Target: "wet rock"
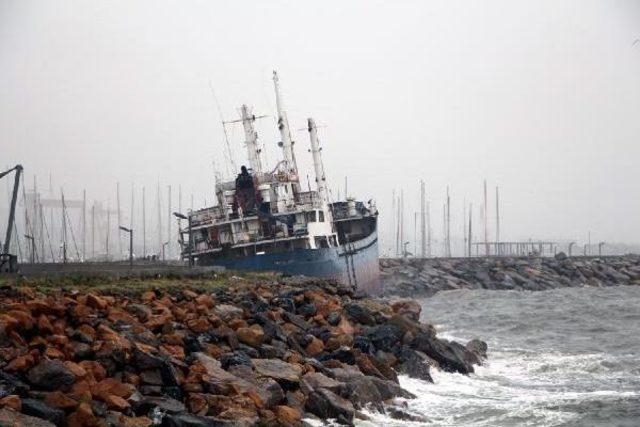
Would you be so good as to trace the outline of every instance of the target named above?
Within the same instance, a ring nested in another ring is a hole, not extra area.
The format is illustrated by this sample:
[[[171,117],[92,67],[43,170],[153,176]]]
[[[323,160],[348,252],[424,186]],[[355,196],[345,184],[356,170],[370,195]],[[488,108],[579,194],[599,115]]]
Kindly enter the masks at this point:
[[[468,342],[465,347],[479,359],[477,360],[483,360],[487,358],[487,352],[488,348],[487,343],[483,341],[478,339],[473,339]]]
[[[309,394],[306,404],[306,409],[313,414],[323,419],[334,418],[339,422],[345,423],[351,425],[353,421],[355,410],[351,402],[337,395],[329,390],[320,388]]]
[[[397,344],[401,342],[404,334],[402,330],[398,326],[388,323],[370,328],[366,333],[366,337],[371,341],[375,348],[385,351],[392,351]]]
[[[22,401],[22,412],[27,415],[39,418],[53,422],[56,425],[61,425],[64,421],[65,417],[65,413],[63,410],[52,407],[40,400],[28,398],[24,398]]]
[[[415,322],[419,321],[420,316],[422,307],[417,301],[410,299],[402,299],[404,300],[399,300],[391,304],[391,308],[393,309],[393,312],[406,317],[411,320]]]
[[[30,384],[40,389],[47,390],[51,390],[64,389],[70,387],[75,381],[75,377],[71,371],[61,362],[57,360],[44,360],[30,370],[27,375],[27,378]]]
[[[459,343],[438,339],[426,333],[420,333],[413,341],[411,345],[436,361],[443,370],[451,372],[457,372],[467,374],[474,372],[473,363],[478,363],[479,361],[476,356]]]
[[[397,371],[402,374],[405,374],[412,378],[415,378],[430,382],[434,382],[430,373],[430,366],[423,357],[413,350],[405,346],[400,349],[398,353],[398,357],[402,362],[397,367]]]

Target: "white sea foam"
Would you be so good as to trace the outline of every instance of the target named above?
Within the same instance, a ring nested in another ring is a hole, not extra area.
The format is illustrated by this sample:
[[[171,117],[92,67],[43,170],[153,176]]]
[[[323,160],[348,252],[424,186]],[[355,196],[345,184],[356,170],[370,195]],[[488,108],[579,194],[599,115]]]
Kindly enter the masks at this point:
[[[487,291],[482,297],[488,312],[480,313],[476,322],[461,322],[457,312],[468,312],[460,293],[451,301],[438,301],[434,304],[428,303],[429,314],[435,318],[442,317],[445,322],[436,326],[440,338],[464,342],[473,337],[486,338],[489,343],[489,360],[485,365],[477,367],[474,374],[468,376],[432,370],[433,384],[404,376],[400,376],[400,385],[416,395],[417,399],[397,400],[410,413],[423,415],[428,421],[419,423],[395,420],[383,414],[366,412],[371,421],[357,421],[360,426],[402,426],[406,425],[451,426],[488,426],[633,425],[640,399],[640,382],[633,373],[638,367],[637,360],[638,338],[623,331],[634,326],[622,322],[620,334],[616,336],[616,322],[609,316],[606,329],[598,327],[602,317],[599,313],[589,313],[580,318],[569,318],[554,306],[545,317],[545,293],[522,296],[509,294],[506,301],[494,301],[505,297],[499,292]],[[582,305],[591,296],[577,293],[568,299]],[[613,345],[625,351],[605,351]],[[531,311],[527,312],[527,298],[532,299]],[[640,294],[635,301],[625,301],[630,304],[640,303]],[[606,295],[606,290],[593,290],[601,295]],[[500,311],[499,317],[488,310]],[[566,292],[589,292],[571,289]],[[614,418],[615,422],[609,423],[607,417]],[[513,309],[507,305],[518,306]]]

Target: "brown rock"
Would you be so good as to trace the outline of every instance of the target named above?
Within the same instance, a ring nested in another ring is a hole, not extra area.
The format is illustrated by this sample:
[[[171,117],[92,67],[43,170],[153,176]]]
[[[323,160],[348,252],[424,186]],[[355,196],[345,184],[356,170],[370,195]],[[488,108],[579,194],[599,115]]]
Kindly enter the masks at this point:
[[[56,392],[47,393],[43,401],[49,406],[61,409],[67,410],[76,408],[79,404],[78,401],[70,397],[59,391],[54,391]]]
[[[8,371],[13,371],[22,372],[27,370],[34,366],[35,362],[34,357],[28,353],[17,357],[12,360],[7,365],[4,369]]]
[[[84,403],[80,403],[75,411],[67,417],[67,427],[97,427],[102,425],[94,414],[91,407],[88,403],[82,402]]]
[[[212,328],[210,324],[206,318],[199,317],[199,318],[194,319],[187,321],[187,327],[196,333],[204,333],[208,331]]]
[[[92,390],[92,394],[106,401],[108,396],[113,395],[124,398],[128,398],[133,392],[132,388],[130,385],[122,383],[122,382],[114,378],[105,378],[99,382],[94,386]]]
[[[9,408],[14,410],[20,412],[22,406],[20,397],[17,395],[8,395],[1,399],[0,400],[0,407],[5,408]]]
[[[239,341],[243,343],[251,346],[257,348],[261,345],[264,339],[264,331],[259,325],[255,324],[250,327],[241,327],[237,329],[236,333]]]
[[[324,350],[324,346],[323,342],[319,339],[315,337],[313,337],[311,341],[307,346],[305,349],[306,354],[311,357],[315,356],[319,354]]]
[[[391,304],[393,312],[404,316],[416,322],[419,321],[420,316],[422,307],[417,301],[409,299],[402,299],[404,300],[399,300]]]
[[[207,400],[203,394],[199,393],[191,393],[188,398],[188,407],[190,412],[201,415],[205,415],[209,408]]]
[[[79,362],[79,366],[86,370],[95,381],[100,381],[106,378],[106,371],[104,367],[100,363],[96,361],[86,360],[82,360],[84,361]]]
[[[76,380],[84,378],[88,375],[87,371],[81,366],[78,364],[71,361],[64,361],[63,363],[68,370],[72,372],[76,379]]]
[[[87,295],[86,300],[86,304],[87,306],[101,310],[103,310],[107,308],[109,304],[107,300],[106,299],[91,293]]]
[[[297,409],[284,405],[280,405],[275,407],[275,414],[279,422],[287,426],[291,426],[300,425],[301,421],[301,413]]]
[[[111,409],[122,412],[127,410],[131,406],[126,400],[119,396],[114,395],[110,395],[104,400],[110,410]]]

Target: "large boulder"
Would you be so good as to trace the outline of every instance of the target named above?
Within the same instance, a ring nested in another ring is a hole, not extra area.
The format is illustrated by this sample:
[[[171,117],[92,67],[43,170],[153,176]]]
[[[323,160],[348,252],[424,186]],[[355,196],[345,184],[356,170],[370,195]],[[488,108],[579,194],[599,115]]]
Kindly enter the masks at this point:
[[[272,378],[278,381],[282,381],[288,383],[298,383],[302,374],[303,370],[300,365],[288,363],[278,359],[252,359],[252,363],[255,371],[258,375]]]
[[[339,422],[352,425],[355,410],[351,402],[326,389],[321,388],[309,394],[306,404],[306,409],[313,414],[323,419],[335,418]]]
[[[478,364],[479,360],[474,354],[458,343],[436,338],[426,333],[420,333],[414,339],[411,344],[412,347],[424,353],[428,356],[436,361],[443,370],[450,372],[457,372],[467,374],[474,372],[473,364]]]
[[[75,381],[75,376],[61,361],[55,360],[44,360],[29,371],[27,377],[30,384],[40,389],[51,391],[70,387]]]

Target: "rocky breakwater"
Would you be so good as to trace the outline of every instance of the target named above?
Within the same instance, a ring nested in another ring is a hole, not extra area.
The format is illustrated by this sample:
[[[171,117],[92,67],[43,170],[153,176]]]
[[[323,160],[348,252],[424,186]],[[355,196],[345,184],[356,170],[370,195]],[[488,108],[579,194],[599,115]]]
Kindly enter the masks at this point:
[[[266,280],[260,284],[237,278],[228,285],[205,291],[186,288],[171,292],[158,288],[133,295],[115,292],[59,290],[41,293],[27,286],[4,286],[0,291],[0,425],[144,427],[154,425],[178,427],[249,425],[303,426],[309,419],[331,420],[350,425],[358,418],[366,418],[363,407],[405,419],[421,419],[396,403],[413,396],[398,385],[398,373],[430,381],[430,368],[467,374],[485,357],[486,345],[477,340],[465,345],[438,339],[432,326],[419,322],[420,304],[410,300],[401,300],[389,305],[370,299],[357,299],[351,291],[334,283],[310,279],[291,278]]]
[[[562,252],[553,257],[545,258],[536,257],[526,258],[480,258],[384,259],[380,261],[384,292],[388,295],[411,296],[428,296],[442,290],[465,289],[542,290],[564,287],[631,285],[640,285],[640,256],[636,255],[597,258],[587,257],[568,257]]]

